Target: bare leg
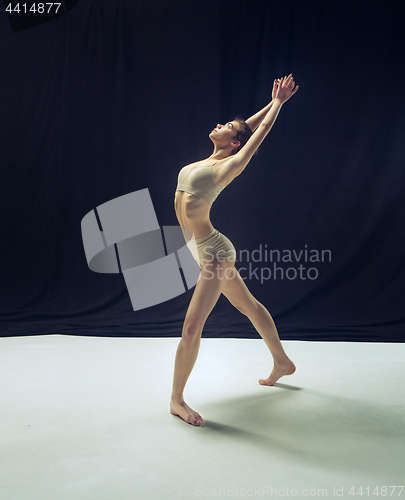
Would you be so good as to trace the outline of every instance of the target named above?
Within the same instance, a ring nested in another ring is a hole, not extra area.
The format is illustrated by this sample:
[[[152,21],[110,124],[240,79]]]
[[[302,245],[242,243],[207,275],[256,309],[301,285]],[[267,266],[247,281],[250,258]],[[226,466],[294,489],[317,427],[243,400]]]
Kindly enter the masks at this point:
[[[196,361],[198,354],[202,330],[206,320],[216,303],[227,280],[227,274],[234,274],[226,271],[230,268],[233,268],[234,262],[225,261],[225,262],[216,261],[206,263],[202,268],[200,278],[196,286],[188,308],[183,326],[182,337],[177,350],[175,362],[173,385],[170,407],[170,411],[173,415],[177,415],[188,423],[198,426],[202,425],[203,421],[202,417],[188,406],[183,399],[183,392],[187,381]]]
[[[264,340],[270,351],[273,357],[274,362],[274,366],[270,376],[266,379],[260,379],[259,383],[263,385],[274,385],[277,380],[285,375],[290,375],[295,372],[295,365],[287,356],[280,341],[278,333],[272,317],[264,306],[258,302],[248,289],[243,280],[235,269],[233,277],[228,279],[222,291],[222,292],[235,307],[249,318],[255,328]]]

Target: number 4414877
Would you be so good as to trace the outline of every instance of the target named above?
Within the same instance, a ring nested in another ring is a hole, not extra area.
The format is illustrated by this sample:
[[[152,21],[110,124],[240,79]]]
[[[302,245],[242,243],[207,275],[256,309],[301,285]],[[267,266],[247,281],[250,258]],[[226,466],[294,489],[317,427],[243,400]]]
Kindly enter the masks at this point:
[[[40,14],[47,13],[45,14],[53,13],[57,13],[62,3],[30,3],[32,4],[22,3],[23,4],[17,3],[14,7],[11,3],[6,7],[6,11],[10,13],[15,13],[22,14],[31,12]]]
[[[400,496],[405,486],[382,486],[378,487],[378,486],[373,489],[368,486],[364,488],[361,486],[356,491],[354,486],[350,489],[349,494],[355,496],[355,495],[364,496],[362,495],[368,496],[372,495],[377,496]]]

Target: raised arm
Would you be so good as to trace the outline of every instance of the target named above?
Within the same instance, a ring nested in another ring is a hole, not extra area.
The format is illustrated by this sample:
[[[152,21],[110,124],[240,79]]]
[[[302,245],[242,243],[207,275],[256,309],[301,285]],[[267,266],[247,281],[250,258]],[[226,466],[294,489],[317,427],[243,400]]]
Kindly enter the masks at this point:
[[[252,131],[254,131],[260,124],[272,106],[276,95],[278,83],[280,82],[280,79],[276,80],[274,80],[272,94],[272,101],[266,106],[262,109],[246,120],[247,125],[248,124]]]
[[[242,149],[227,161],[223,167],[227,172],[228,182],[241,173],[249,162],[254,153],[270,131],[275,122],[283,104],[299,90],[297,85],[294,89],[295,84],[294,80],[291,74],[281,79],[278,84],[276,94],[271,106],[267,112],[264,118]]]

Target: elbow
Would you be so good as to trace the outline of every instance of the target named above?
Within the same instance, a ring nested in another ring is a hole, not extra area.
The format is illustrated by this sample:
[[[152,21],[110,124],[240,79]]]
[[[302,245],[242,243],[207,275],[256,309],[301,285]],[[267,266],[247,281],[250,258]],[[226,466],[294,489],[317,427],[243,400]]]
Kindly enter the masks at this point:
[[[270,123],[264,123],[262,122],[260,126],[262,130],[266,132],[267,133],[269,132],[272,126],[272,124]]]

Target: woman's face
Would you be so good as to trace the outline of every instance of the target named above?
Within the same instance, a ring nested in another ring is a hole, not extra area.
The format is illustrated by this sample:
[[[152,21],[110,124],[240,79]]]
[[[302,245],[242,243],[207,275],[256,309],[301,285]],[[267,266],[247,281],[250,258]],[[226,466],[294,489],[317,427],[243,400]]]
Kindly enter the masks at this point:
[[[233,121],[225,124],[226,125],[217,124],[216,128],[209,134],[211,140],[219,145],[227,145],[235,141],[235,136],[237,132],[238,128],[238,121]]]

